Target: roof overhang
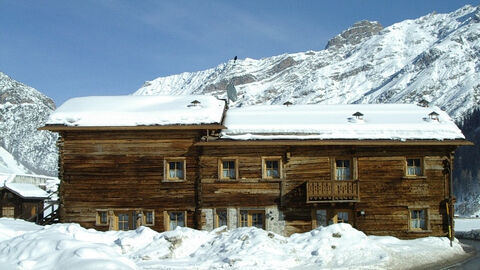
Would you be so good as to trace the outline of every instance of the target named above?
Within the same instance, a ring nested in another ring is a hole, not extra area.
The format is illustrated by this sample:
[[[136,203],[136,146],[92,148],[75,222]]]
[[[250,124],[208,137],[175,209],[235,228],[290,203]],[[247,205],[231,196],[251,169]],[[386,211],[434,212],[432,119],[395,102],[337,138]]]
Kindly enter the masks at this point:
[[[46,130],[54,132],[71,131],[124,131],[147,130],[204,130],[208,129],[210,130],[225,129],[226,127],[220,124],[206,124],[202,125],[162,125],[128,126],[77,126],[55,125],[46,125],[42,127],[38,128],[38,130]]]
[[[48,195],[42,196],[25,196],[15,190],[10,188],[6,186],[2,187],[0,187],[0,190],[4,190],[3,189],[7,190],[12,193],[21,198],[27,200],[44,200],[48,198]]]
[[[223,140],[205,141],[197,142],[195,146],[224,146],[263,145],[267,146],[271,145],[300,146],[342,145],[374,146],[403,146],[407,145],[418,146],[422,145],[429,146],[441,145],[446,146],[463,146],[474,145],[473,143],[467,140],[457,139],[459,140],[404,140],[406,141],[398,140]]]

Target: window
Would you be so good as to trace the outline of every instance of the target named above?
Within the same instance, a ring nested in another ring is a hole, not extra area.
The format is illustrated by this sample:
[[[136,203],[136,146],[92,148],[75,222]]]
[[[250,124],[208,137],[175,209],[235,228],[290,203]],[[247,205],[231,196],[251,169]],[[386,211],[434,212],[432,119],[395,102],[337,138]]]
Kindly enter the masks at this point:
[[[6,206],[2,207],[2,217],[14,218],[15,207],[9,207]]]
[[[229,160],[220,160],[219,163],[219,171],[220,179],[237,179],[238,174],[237,165],[237,160],[233,159],[232,160],[228,159]]]
[[[340,211],[336,213],[336,223],[349,223],[349,212],[344,211]]]
[[[409,176],[422,176],[422,163],[420,158],[407,158],[406,161],[406,175]]]
[[[184,227],[186,226],[186,222],[185,217],[186,219],[186,213],[183,211],[173,211],[167,213],[168,229],[169,230],[173,230],[177,227]]]
[[[151,226],[155,225],[154,224],[154,211],[148,210],[147,211],[143,211],[144,217],[144,225]]]
[[[119,213],[117,217],[118,221],[117,223],[118,229],[119,230],[129,230],[130,220],[130,215],[127,213]]]
[[[176,181],[181,181],[185,180],[185,175],[186,167],[185,160],[183,159],[168,159],[166,160],[165,161],[165,179],[168,181],[172,181],[178,180]]]
[[[98,211],[97,212],[96,221],[96,225],[108,225],[108,212],[105,210],[100,210]]]
[[[354,220],[353,211],[349,209],[316,209],[312,211],[312,229],[321,226],[327,226],[332,224],[341,223],[346,223],[353,224]]]
[[[228,226],[227,219],[227,210],[225,209],[217,209],[216,212],[216,227],[227,226]]]
[[[426,230],[428,229],[427,222],[427,209],[410,209],[410,229],[413,230]]]
[[[122,231],[132,230],[137,228],[137,222],[139,222],[140,215],[135,211],[133,210],[131,211],[119,211],[115,212],[115,229],[118,230],[124,230]]]
[[[352,179],[351,174],[351,160],[344,160],[336,159],[335,162],[335,180],[348,180]]]
[[[239,226],[242,227],[249,227],[251,226],[256,227],[262,229],[264,228],[264,220],[265,214],[264,216],[264,211],[260,210],[240,210]]]
[[[317,209],[315,213],[316,223],[316,227],[322,226],[326,226],[328,225],[327,221],[327,210],[323,209]]]
[[[281,177],[281,159],[277,157],[268,157],[262,159],[263,178],[266,179],[280,179]]]

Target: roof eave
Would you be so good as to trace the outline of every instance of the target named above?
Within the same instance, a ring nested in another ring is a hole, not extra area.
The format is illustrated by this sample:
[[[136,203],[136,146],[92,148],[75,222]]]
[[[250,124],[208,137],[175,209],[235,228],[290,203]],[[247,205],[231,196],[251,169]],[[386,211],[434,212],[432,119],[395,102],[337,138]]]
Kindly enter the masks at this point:
[[[2,186],[4,187],[0,187],[0,190],[4,189],[9,191],[14,194],[22,198],[22,199],[31,200],[43,200],[48,198],[48,195],[42,196],[25,196],[15,190],[12,189],[7,186]]]
[[[69,131],[115,131],[146,130],[190,130],[221,129],[225,129],[225,126],[217,123],[210,124],[183,125],[180,124],[176,125],[150,125],[128,126],[77,126],[55,125],[46,125],[42,127],[38,128],[38,130],[46,130],[54,132]]]
[[[309,140],[289,139],[267,140],[242,140],[220,139],[219,140],[198,142],[194,145],[201,146],[243,145],[349,145],[372,146],[397,145],[427,145],[431,146],[438,145],[463,146],[474,145],[473,143],[467,140],[463,139],[439,140],[424,140],[426,139],[418,140],[391,140],[385,139],[381,140],[379,139],[357,140],[340,139],[322,140]]]

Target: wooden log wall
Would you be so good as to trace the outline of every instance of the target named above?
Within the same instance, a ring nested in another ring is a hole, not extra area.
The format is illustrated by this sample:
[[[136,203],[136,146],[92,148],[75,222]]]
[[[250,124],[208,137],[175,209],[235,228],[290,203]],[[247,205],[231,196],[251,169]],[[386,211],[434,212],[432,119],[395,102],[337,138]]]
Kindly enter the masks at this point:
[[[271,147],[266,149],[262,147],[204,147],[200,158],[201,170],[200,168],[201,180],[201,207],[207,208],[222,207],[265,207],[279,204],[280,200],[280,185],[282,181],[279,179],[263,179],[262,174],[262,157],[280,157],[281,162],[283,163],[285,152],[283,147]],[[223,158],[232,159],[237,160],[238,172],[238,179],[221,180],[219,176],[218,161]]]
[[[155,211],[155,224],[152,228],[159,231],[164,231],[164,211],[176,210],[187,211],[187,226],[194,227],[196,222],[194,212],[196,207],[195,196],[195,182],[197,178],[198,158],[198,150],[192,143],[199,140],[200,131],[128,131],[64,132],[62,138],[61,157],[62,167],[61,199],[62,207],[61,222],[77,222],[86,227],[95,227],[97,209],[119,210],[124,209],[142,209]],[[164,158],[185,158],[186,166],[186,180],[179,182],[169,182],[164,180]],[[104,226],[97,229],[109,229]]]
[[[261,207],[275,203],[281,208],[286,224],[285,233],[289,234],[306,231],[312,229],[314,216],[312,211],[316,209],[326,209],[331,213],[335,209],[343,209],[350,210],[352,215],[351,223],[359,229],[371,234],[392,235],[403,238],[412,238],[430,235],[444,236],[447,231],[444,200],[448,197],[449,191],[448,178],[443,173],[443,162],[454,149],[446,146],[394,146],[390,147],[342,146],[286,146],[278,147],[268,146],[256,147],[217,146],[203,148],[201,158],[202,191],[201,196],[202,206],[206,208],[234,206],[244,207],[253,206]],[[333,163],[336,158],[348,158],[353,160],[352,176],[359,180],[360,188],[360,202],[346,203],[306,203],[306,181],[331,180],[333,176]],[[261,180],[261,156],[282,156],[284,178],[275,185],[267,180]],[[239,175],[238,180],[219,180],[218,171],[218,158],[227,157],[238,159]],[[415,208],[427,208],[429,229],[421,232],[409,231],[409,210]],[[405,177],[406,161],[407,157],[419,157],[423,159],[424,177]],[[363,217],[357,214],[362,210],[366,213]],[[276,194],[280,194],[280,198],[276,198]]]
[[[39,210],[43,210],[43,201],[39,199],[25,199],[10,191],[6,189],[2,189],[4,190],[0,190],[0,210],[1,212],[3,207],[14,207],[14,214],[13,218],[17,218],[21,219],[28,220],[37,214]],[[0,216],[2,214],[0,211]]]
[[[200,209],[234,207],[256,208],[279,206],[286,225],[285,232],[289,234],[311,230],[315,224],[314,209],[327,209],[330,213],[337,209],[350,209],[353,216],[351,223],[359,229],[371,234],[382,234],[408,238],[430,235],[443,235],[447,232],[444,200],[448,198],[449,190],[448,179],[443,172],[443,160],[447,159],[454,148],[450,146],[270,146],[217,146],[195,146],[202,135],[202,131],[169,130],[152,131],[63,131],[60,145],[62,222],[77,222],[87,227],[108,228],[95,226],[97,209],[142,209],[155,211],[155,224],[152,228],[159,231],[165,230],[165,211],[187,211],[187,226],[199,228]],[[324,202],[306,203],[306,181],[332,180],[334,176],[333,166],[335,158],[350,159],[354,165],[352,174],[360,186],[360,202],[344,203]],[[186,163],[186,180],[178,182],[164,182],[164,158],[184,158]],[[411,207],[427,208],[429,229],[419,233],[409,231],[408,218]],[[281,162],[282,179],[262,179],[262,157],[279,157]],[[218,165],[221,158],[236,159],[238,168],[238,179],[220,180]],[[423,157],[424,177],[405,177],[405,157]],[[366,211],[364,216],[358,216],[360,210]]]

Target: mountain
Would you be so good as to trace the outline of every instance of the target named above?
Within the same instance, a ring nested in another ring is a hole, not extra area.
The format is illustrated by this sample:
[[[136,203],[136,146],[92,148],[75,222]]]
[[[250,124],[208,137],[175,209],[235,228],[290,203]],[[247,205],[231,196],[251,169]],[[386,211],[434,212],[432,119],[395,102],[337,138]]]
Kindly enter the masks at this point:
[[[35,89],[12,79],[0,71],[0,172],[13,173],[29,173],[47,175],[57,175],[57,152],[56,145],[57,135],[47,131],[38,131],[37,128],[43,125],[46,121],[50,113],[55,109],[55,105],[52,100]]]
[[[480,67],[480,12],[478,7],[467,6],[448,14],[438,14],[432,13],[414,20],[407,20],[384,28],[377,22],[360,21],[332,39],[324,50],[280,55],[256,60],[247,58],[243,60],[229,61],[211,69],[197,72],[179,74],[148,81],[134,94],[140,95],[151,94],[211,94],[223,97],[228,82],[234,82],[240,98],[234,106],[240,106],[252,104],[277,104],[289,101],[295,103],[325,103],[329,104],[346,103],[411,103],[426,99],[448,111],[456,119],[460,119],[464,114],[472,111],[477,105],[480,98],[480,83],[478,71]]]
[[[162,77],[147,82],[133,94],[138,95],[169,94],[209,94],[225,98],[226,87],[231,81],[238,91],[238,100],[229,106],[242,106],[256,104],[280,104],[289,101],[295,104],[308,103],[338,104],[349,103],[417,103],[424,100],[445,110],[463,127],[475,125],[475,119],[469,118],[479,106],[480,96],[480,7],[466,6],[447,14],[432,13],[414,20],[406,20],[384,28],[377,22],[361,21],[330,40],[324,50],[285,54],[256,60],[248,58],[235,61],[231,60],[208,70]],[[457,160],[464,160],[464,164],[471,162],[469,166],[457,167],[456,171],[472,177],[468,185],[476,185],[475,193],[467,197],[457,193],[457,197],[471,206],[462,209],[480,208],[480,187],[475,167],[480,169],[480,159],[472,160],[468,155],[468,151],[460,151],[464,156],[457,156]],[[464,179],[468,179],[457,173],[454,182],[457,190],[461,192]],[[466,137],[480,140],[480,136],[475,136],[480,130],[473,129]],[[465,210],[464,214],[468,214],[472,210]]]

